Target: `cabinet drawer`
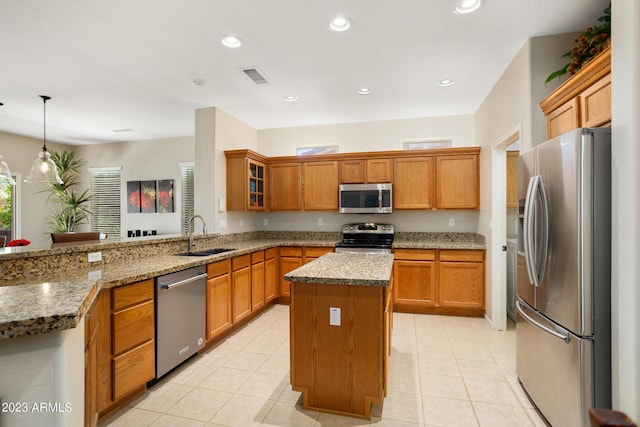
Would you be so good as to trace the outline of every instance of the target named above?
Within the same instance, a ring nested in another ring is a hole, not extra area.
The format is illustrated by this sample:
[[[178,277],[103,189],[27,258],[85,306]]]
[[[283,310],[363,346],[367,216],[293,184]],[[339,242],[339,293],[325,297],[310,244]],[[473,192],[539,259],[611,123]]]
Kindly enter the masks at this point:
[[[394,260],[418,260],[431,261],[435,260],[435,250],[431,249],[394,249],[393,253],[394,255]]]
[[[264,261],[264,251],[259,251],[251,254],[251,263],[254,264]]]
[[[113,359],[113,400],[117,400],[140,387],[155,377],[155,364],[154,341],[152,340],[123,354]]]
[[[154,294],[154,279],[147,279],[149,280],[133,284],[115,288],[113,288],[112,309],[116,310],[150,300],[153,300]]]
[[[207,267],[207,272],[208,278],[212,278],[226,274],[228,274],[230,270],[230,259],[208,264]]]
[[[325,254],[334,252],[334,248],[324,247],[306,247],[305,250],[305,256],[309,258],[316,258],[321,256]]]
[[[266,250],[265,251],[265,259],[268,259],[275,258],[277,252],[277,248],[271,248]]]
[[[477,262],[482,262],[484,257],[484,251],[480,250],[440,250],[440,261],[444,261]]]
[[[112,314],[113,334],[113,354],[117,355],[129,349],[154,338],[154,301],[147,302]]]
[[[248,254],[247,255],[239,256],[232,259],[232,270],[234,271],[247,267],[251,264],[251,256],[252,255]]]
[[[284,257],[302,257],[302,251],[303,253],[302,247],[281,247],[280,250],[280,255]]]

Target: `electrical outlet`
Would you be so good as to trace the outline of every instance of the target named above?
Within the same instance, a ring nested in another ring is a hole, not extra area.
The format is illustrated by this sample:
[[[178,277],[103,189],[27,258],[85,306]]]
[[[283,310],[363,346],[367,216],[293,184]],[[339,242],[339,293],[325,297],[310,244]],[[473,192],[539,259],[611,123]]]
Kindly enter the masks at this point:
[[[102,274],[101,270],[94,270],[88,272],[88,276],[87,276],[89,280],[97,280],[102,278]]]
[[[268,220],[269,219],[265,218],[263,220],[263,226],[268,226]]]
[[[227,220],[225,219],[220,219],[219,222],[219,228],[222,229],[226,228],[227,226]]]
[[[330,307],[330,325],[333,326],[340,326],[341,324],[341,309],[339,308],[334,307]]]
[[[318,226],[322,226],[323,224],[323,220],[322,218],[318,218],[317,220]]]
[[[88,263],[101,261],[102,258],[101,253],[102,252],[90,252],[92,253],[88,253]]]
[[[449,218],[449,227],[454,227],[455,225],[455,218]]]

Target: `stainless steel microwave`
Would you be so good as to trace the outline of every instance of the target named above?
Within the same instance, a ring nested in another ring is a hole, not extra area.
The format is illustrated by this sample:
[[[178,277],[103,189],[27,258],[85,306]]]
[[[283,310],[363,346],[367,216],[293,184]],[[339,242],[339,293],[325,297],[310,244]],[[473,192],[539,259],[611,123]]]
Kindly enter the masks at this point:
[[[340,213],[392,213],[392,183],[381,183],[379,184],[343,184],[339,186],[339,205]]]

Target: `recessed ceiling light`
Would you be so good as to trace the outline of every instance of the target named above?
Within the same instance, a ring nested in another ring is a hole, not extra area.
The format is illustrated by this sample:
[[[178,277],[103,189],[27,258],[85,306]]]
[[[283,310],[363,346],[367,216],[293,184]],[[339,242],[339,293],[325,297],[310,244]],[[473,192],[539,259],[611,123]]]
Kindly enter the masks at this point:
[[[443,79],[439,81],[438,80],[438,85],[442,87],[446,87],[450,86],[454,84],[454,80],[452,79]]]
[[[223,37],[221,41],[223,45],[228,47],[231,48],[237,48],[241,46],[242,44],[242,40],[237,37],[232,35],[228,35],[228,36]]]
[[[196,78],[194,79],[193,80],[193,84],[196,86],[202,86],[206,85],[207,81],[201,78]]]
[[[481,4],[481,0],[458,0],[454,9],[454,13],[459,14],[465,14],[473,12],[479,8]]]
[[[361,95],[367,95],[371,93],[372,91],[372,89],[364,87],[358,90],[357,93]]]
[[[294,102],[298,100],[299,98],[299,97],[292,95],[287,95],[289,96],[284,96],[282,99],[287,102]]]
[[[348,30],[350,28],[351,24],[350,20],[348,18],[341,16],[339,16],[330,21],[329,27],[332,31],[341,32]]]

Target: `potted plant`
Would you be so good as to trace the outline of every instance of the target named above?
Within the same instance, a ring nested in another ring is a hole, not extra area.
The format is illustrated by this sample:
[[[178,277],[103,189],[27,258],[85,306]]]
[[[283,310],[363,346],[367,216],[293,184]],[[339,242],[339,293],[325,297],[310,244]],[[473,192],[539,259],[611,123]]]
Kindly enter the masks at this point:
[[[50,215],[49,230],[52,233],[67,233],[76,232],[78,225],[87,222],[91,213],[87,206],[88,203],[91,199],[90,189],[86,189],[80,193],[74,189],[79,183],[79,170],[86,162],[78,158],[74,152],[70,151],[64,151],[58,152],[52,151],[51,158],[58,170],[62,183],[58,183],[54,181],[46,182],[49,188],[43,191],[49,193],[47,201],[56,203],[57,206]]]
[[[610,44],[611,22],[611,5],[610,2],[608,6],[604,11],[604,15],[597,19],[601,23],[593,27],[589,27],[575,38],[573,48],[561,56],[564,58],[570,58],[570,62],[560,69],[555,71],[548,76],[545,82],[547,84],[556,78],[560,78],[566,74],[572,75],[579,71],[584,64],[603,51]]]

